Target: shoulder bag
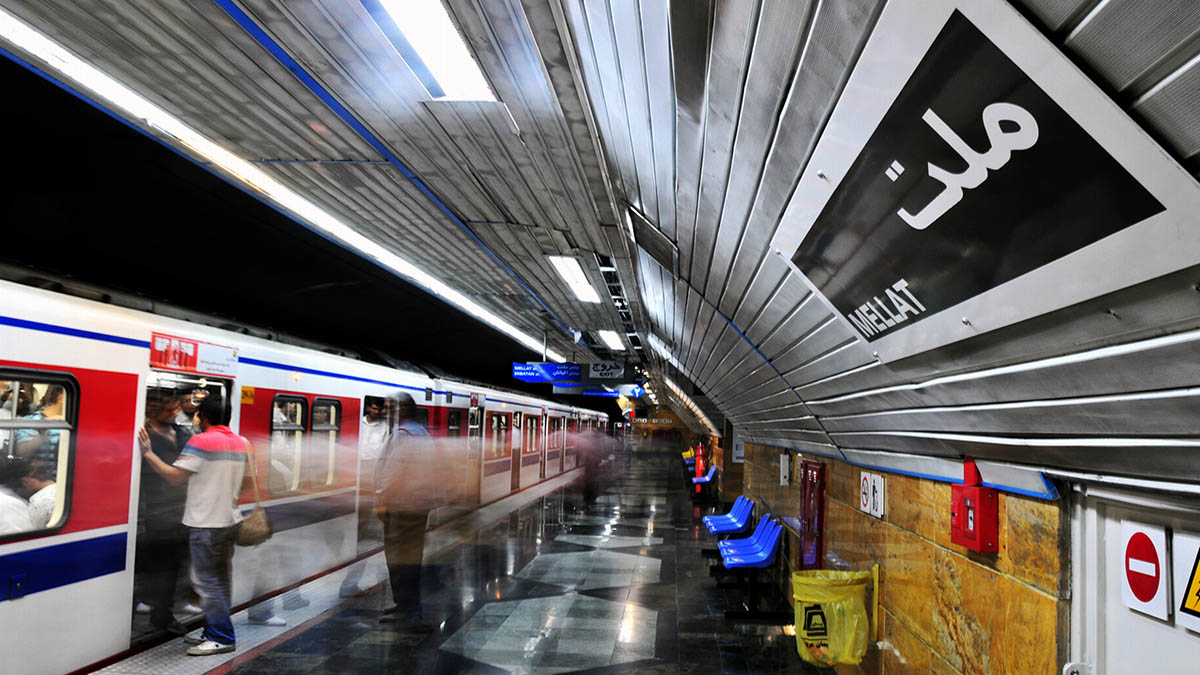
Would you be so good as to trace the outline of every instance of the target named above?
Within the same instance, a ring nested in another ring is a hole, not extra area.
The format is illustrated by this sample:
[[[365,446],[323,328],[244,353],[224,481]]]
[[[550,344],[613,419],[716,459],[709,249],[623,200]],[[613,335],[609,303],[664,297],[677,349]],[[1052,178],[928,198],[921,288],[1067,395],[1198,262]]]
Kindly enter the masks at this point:
[[[244,440],[246,447],[251,473],[255,499],[255,505],[251,513],[242,520],[236,538],[236,544],[240,546],[256,546],[268,540],[274,533],[267,513],[261,503],[257,478],[255,457],[250,451],[249,442]]]

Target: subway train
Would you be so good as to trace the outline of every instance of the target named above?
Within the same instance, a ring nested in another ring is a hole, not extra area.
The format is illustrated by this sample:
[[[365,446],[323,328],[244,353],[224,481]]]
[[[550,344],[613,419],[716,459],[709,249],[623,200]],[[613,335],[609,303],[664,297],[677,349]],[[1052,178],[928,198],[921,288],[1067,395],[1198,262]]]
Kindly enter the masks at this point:
[[[0,672],[70,672],[123,653],[139,638],[135,596],[141,465],[136,429],[144,425],[148,393],[178,391],[185,403],[218,392],[232,402],[231,427],[251,440],[263,500],[277,533],[259,548],[238,548],[234,561],[233,602],[240,605],[349,562],[360,554],[356,518],[360,424],[367,399],[403,390],[413,395],[433,437],[460,438],[466,463],[458,477],[466,503],[486,504],[572,469],[579,463],[571,438],[574,431],[607,429],[608,415],[507,391],[376,365],[347,357],[0,280],[0,455],[41,454],[46,461],[43,481],[55,484],[44,522],[20,527],[0,538]],[[279,563],[268,581],[255,577],[262,561],[273,555]],[[248,510],[255,497],[247,479],[239,502]]]

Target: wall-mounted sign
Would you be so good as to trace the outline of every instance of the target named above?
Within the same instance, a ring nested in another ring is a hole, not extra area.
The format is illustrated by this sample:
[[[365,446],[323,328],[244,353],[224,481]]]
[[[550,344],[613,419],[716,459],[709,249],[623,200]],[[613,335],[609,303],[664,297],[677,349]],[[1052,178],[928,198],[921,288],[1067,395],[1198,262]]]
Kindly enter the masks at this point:
[[[1172,538],[1172,558],[1174,598],[1173,605],[1176,612],[1176,623],[1193,631],[1200,632],[1200,535],[1174,532]]]
[[[790,454],[782,454],[779,456],[780,462],[780,485],[785,486],[790,484]]]
[[[624,378],[624,364],[613,361],[598,361],[587,364],[588,368],[588,378],[599,380],[611,380]]]
[[[512,362],[512,376],[516,379],[526,382],[535,383],[549,383],[560,382],[577,383],[581,381],[581,364],[568,362],[563,363],[551,362],[530,362],[526,363]]]
[[[885,507],[885,480],[883,475],[862,471],[860,475],[860,510],[878,518],[883,518]]]
[[[743,440],[739,438],[736,438],[733,445],[732,459],[733,463],[744,463],[745,459],[745,444]]]
[[[1200,249],[1200,229],[1184,225],[1200,207],[1200,188],[1150,138],[1017,12],[1001,0],[897,0],[887,3],[788,207],[772,247],[784,253],[884,360],[902,357],[1041,314],[1194,264]],[[922,321],[922,330],[907,330]]]
[[[1121,578],[1123,603],[1129,608],[1166,621],[1171,611],[1167,587],[1166,528],[1129,521],[1121,521],[1121,531],[1120,566],[1117,571]]]
[[[191,339],[154,332],[150,344],[150,367],[173,371],[225,377],[237,377],[237,351],[233,348]]]

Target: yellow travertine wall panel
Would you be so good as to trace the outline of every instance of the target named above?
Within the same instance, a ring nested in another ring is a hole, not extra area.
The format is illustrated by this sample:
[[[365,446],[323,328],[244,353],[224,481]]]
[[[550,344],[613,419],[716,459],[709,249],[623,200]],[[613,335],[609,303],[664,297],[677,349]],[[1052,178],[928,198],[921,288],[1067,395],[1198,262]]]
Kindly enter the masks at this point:
[[[880,564],[880,636],[859,666],[838,668],[838,673],[909,674],[1058,673],[1067,652],[1069,604],[1064,595],[1069,571],[1066,513],[1062,503],[1006,494],[1000,495],[999,550],[993,554],[973,552],[950,543],[950,484],[885,472],[886,485],[885,517],[876,519],[858,510],[859,468],[844,462],[801,455],[779,448],[747,444],[744,471],[744,494],[761,502],[776,515],[799,517],[800,489],[795,468],[801,459],[814,459],[826,464],[825,549],[858,570]],[[779,455],[794,457],[791,484],[779,486]],[[789,533],[784,570],[794,568],[797,543]],[[790,585],[781,574],[781,591],[790,595]]]

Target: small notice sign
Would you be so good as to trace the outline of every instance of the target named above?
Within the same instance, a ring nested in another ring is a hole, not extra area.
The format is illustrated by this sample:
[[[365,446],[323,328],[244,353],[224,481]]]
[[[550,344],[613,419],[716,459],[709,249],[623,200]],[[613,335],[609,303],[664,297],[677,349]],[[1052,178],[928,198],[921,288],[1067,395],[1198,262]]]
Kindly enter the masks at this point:
[[[224,377],[237,377],[237,352],[234,348],[182,337],[154,332],[152,335],[150,347],[150,367],[167,370]]]
[[[860,475],[860,510],[878,518],[882,518],[884,513],[885,495],[885,481],[883,475],[862,471]]]
[[[1176,622],[1181,626],[1193,631],[1200,632],[1200,535],[1176,532],[1173,537],[1172,551],[1173,555],[1174,587],[1175,591],[1174,606],[1177,611]]]

